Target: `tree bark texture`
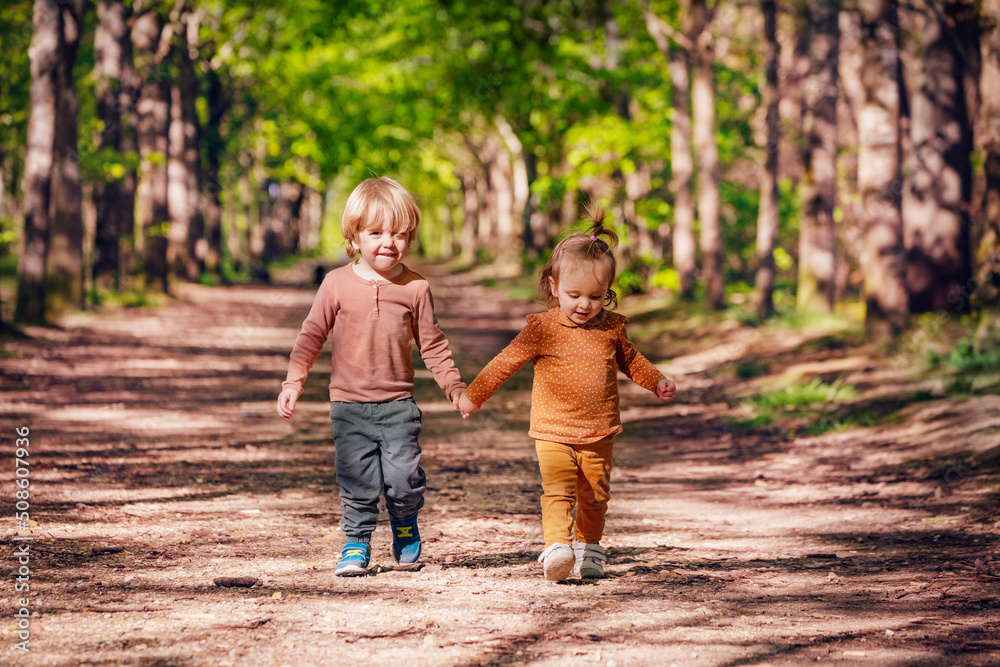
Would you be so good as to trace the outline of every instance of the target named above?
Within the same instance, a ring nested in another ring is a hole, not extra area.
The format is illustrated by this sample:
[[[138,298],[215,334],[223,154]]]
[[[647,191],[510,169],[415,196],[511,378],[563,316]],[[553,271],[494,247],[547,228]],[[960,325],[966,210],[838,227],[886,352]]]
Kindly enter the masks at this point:
[[[477,178],[475,170],[470,164],[463,168],[460,176],[462,185],[463,197],[463,221],[460,239],[461,253],[463,260],[470,263],[476,260],[476,230],[479,213],[479,206],[477,194]]]
[[[647,30],[666,60],[671,84],[670,138],[671,156],[671,179],[669,187],[673,194],[673,210],[672,251],[674,268],[678,274],[679,296],[684,299],[693,298],[697,272],[694,227],[695,214],[692,190],[693,171],[689,64],[693,60],[695,47],[688,38],[690,21],[686,4],[682,4],[681,22],[688,28],[686,33],[679,33],[647,8],[644,12]]]
[[[969,286],[978,288],[964,292],[957,296],[969,298],[982,312],[976,336],[980,345],[995,345],[1000,338],[1000,0],[983,0],[981,7],[982,32],[981,45],[982,67],[980,77],[982,136],[980,144],[984,160],[985,184],[981,207],[983,227],[976,253],[976,277]]]
[[[95,139],[95,148],[121,155],[123,165],[129,164],[123,154],[134,148],[134,137],[130,122],[133,112],[132,47],[128,24],[132,11],[120,0],[101,0],[98,4],[98,23],[95,33],[95,66],[94,71],[97,114],[103,126]],[[94,286],[98,289],[122,289],[122,275],[127,272],[121,246],[129,242],[134,232],[135,185],[136,175],[133,169],[125,166],[120,173],[107,173],[94,184],[93,199],[96,217],[92,272]]]
[[[712,68],[713,64],[713,50],[708,11],[704,0],[692,0],[689,10],[693,34],[698,35],[694,41],[697,47],[692,85],[692,106],[694,150],[697,156],[697,212],[700,225],[700,240],[703,264],[702,273],[706,289],[706,303],[711,308],[723,308],[725,304],[724,284],[723,241],[720,214],[720,198],[718,182],[718,151],[715,139],[715,106]]]
[[[145,287],[169,292],[167,251],[170,220],[168,200],[168,178],[167,163],[169,152],[170,103],[170,82],[164,67],[164,58],[169,48],[162,20],[154,13],[146,13],[135,20],[132,36],[138,66],[143,80],[137,105],[138,123],[137,141],[141,159],[137,199],[138,223],[142,231],[142,251]]]
[[[672,87],[671,96],[673,105],[670,135],[671,155],[671,188],[674,194],[674,228],[672,234],[672,248],[674,265],[679,277],[679,293],[682,299],[693,298],[697,272],[695,232],[695,214],[692,187],[693,171],[692,143],[689,89],[688,53],[678,47],[671,50],[672,56],[669,63],[669,68]]]
[[[33,34],[29,52],[31,68],[30,109],[29,113],[23,189],[24,193],[24,227],[18,274],[18,285],[15,320],[26,323],[45,323],[45,272],[50,230],[50,196],[58,101],[58,86],[61,33],[60,8],[54,0],[35,0],[33,11]]]
[[[804,86],[803,104],[804,108],[803,130],[804,134],[802,197],[803,213],[800,225],[797,307],[798,312],[831,312],[835,300],[837,271],[836,228],[834,217],[837,201],[838,72],[840,35],[839,26],[840,0],[816,0],[805,5],[807,16],[801,27],[808,32],[809,74]]]
[[[970,209],[972,193],[972,166],[973,134],[963,73],[972,65],[967,54],[973,54],[978,62],[978,37],[972,23],[972,5],[963,1],[951,0],[936,7],[925,7],[920,38],[920,70],[917,74],[910,107],[910,139],[912,145],[902,203],[906,257],[906,282],[911,313],[949,309],[949,296],[964,290],[971,277]]]
[[[908,297],[904,281],[905,265],[900,197],[902,192],[899,125],[901,100],[899,74],[897,3],[893,0],[862,0],[859,4],[863,58],[861,73],[862,99],[859,127],[858,184],[862,204],[864,292],[866,304],[866,326],[873,339],[884,339],[902,331],[908,323]]]
[[[46,310],[50,315],[57,316],[84,306],[83,214],[82,205],[83,197],[80,171],[78,117],[79,106],[73,73],[84,25],[85,0],[73,0],[60,4],[60,55],[57,73],[57,89],[58,97],[53,154],[53,165],[51,189],[51,223],[48,252],[46,256]]]
[[[197,281],[204,270],[208,246],[203,234],[205,230],[202,195],[202,173],[199,148],[201,134],[196,109],[197,83],[191,51],[191,42],[188,38],[188,26],[196,25],[192,13],[185,13],[178,26],[176,46],[173,50],[177,67],[177,77],[171,87],[170,156],[168,168],[168,198],[171,222],[168,252],[170,265],[174,274],[190,281]]]
[[[758,316],[765,317],[774,313],[773,295],[776,276],[776,267],[774,253],[777,241],[779,218],[779,194],[777,184],[780,129],[779,125],[778,92],[778,44],[776,36],[776,3],[772,0],[763,0],[762,5],[765,46],[765,83],[762,102],[766,109],[766,132],[764,169],[762,173],[756,239],[757,262],[756,271],[756,311]]]

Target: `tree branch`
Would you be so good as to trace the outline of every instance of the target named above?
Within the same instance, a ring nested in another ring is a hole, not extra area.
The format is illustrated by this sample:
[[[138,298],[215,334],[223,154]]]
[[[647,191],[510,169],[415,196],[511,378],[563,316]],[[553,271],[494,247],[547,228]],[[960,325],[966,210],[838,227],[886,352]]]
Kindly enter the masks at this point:
[[[680,48],[689,53],[693,53],[694,45],[686,36],[676,30],[652,11],[649,7],[647,2],[643,2],[643,13],[648,31],[659,49],[667,59],[671,60],[670,48],[668,40],[674,41]]]

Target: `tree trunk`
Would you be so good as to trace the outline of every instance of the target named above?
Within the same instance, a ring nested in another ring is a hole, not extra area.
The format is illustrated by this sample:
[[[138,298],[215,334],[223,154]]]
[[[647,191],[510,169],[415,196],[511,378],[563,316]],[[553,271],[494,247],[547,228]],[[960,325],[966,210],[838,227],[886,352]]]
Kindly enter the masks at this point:
[[[289,253],[298,251],[302,234],[302,225],[301,212],[305,187],[295,179],[285,179],[278,184],[278,196],[273,208],[272,221],[276,229],[279,224],[282,229],[281,233],[282,241],[276,255],[272,258],[279,258]]]
[[[477,230],[477,249],[485,249],[495,261],[496,257],[496,246],[498,207],[496,186],[493,182],[496,170],[494,164],[498,158],[499,141],[491,135],[487,135],[484,139],[482,145],[478,147],[478,154],[475,147],[472,152],[478,155],[482,168],[482,177],[476,179],[477,195],[479,208]]]
[[[982,69],[980,78],[981,112],[983,133],[980,143],[984,160],[985,182],[981,210],[983,229],[977,252],[977,280],[971,284],[980,288],[970,295],[974,304],[980,308],[980,320],[977,331],[977,341],[980,346],[995,346],[1000,337],[1000,0],[983,0],[981,7],[982,20],[985,27],[981,40]]]
[[[263,234],[263,249],[261,257],[265,268],[269,264],[282,257],[287,253],[289,231],[287,221],[280,216],[283,205],[280,199],[282,192],[280,183],[263,179],[263,163],[254,165],[261,170],[260,186],[258,190],[258,207],[260,224]]]
[[[800,227],[797,302],[797,312],[830,312],[833,308],[836,292],[837,258],[834,214],[837,194],[838,72],[840,34],[839,25],[840,0],[817,0],[807,5],[807,20],[803,22],[803,29],[808,31],[809,75],[804,98],[804,140],[803,163],[804,169],[801,192],[803,211]]]
[[[671,94],[673,106],[670,136],[671,152],[671,188],[674,193],[674,223],[672,248],[674,265],[678,274],[681,299],[693,298],[697,272],[694,227],[695,213],[692,189],[693,163],[691,148],[692,141],[689,90],[688,53],[678,48],[671,50],[672,56],[669,65],[672,88]]]
[[[145,288],[159,290],[165,293],[169,291],[167,251],[168,246],[169,220],[167,159],[169,152],[170,102],[170,83],[163,61],[169,46],[165,39],[163,21],[154,13],[146,13],[135,20],[132,36],[137,60],[143,79],[137,106],[138,120],[138,146],[141,159],[139,184],[137,190],[137,207],[140,224]]]
[[[689,76],[688,63],[693,57],[694,46],[684,34],[679,34],[647,8],[644,12],[648,32],[667,61],[671,84],[671,181],[669,186],[674,194],[673,209],[674,227],[672,231],[673,261],[679,280],[679,297],[689,299],[693,297],[696,278],[696,246],[694,236],[694,207],[691,185],[693,173],[691,122],[689,98]],[[689,23],[686,7],[682,2],[682,23]]]
[[[122,157],[126,133],[131,135],[131,128],[126,127],[131,102],[130,89],[132,51],[127,22],[132,11],[120,0],[101,0],[97,7],[99,21],[95,34],[95,66],[94,71],[97,115],[103,126],[95,141],[96,150],[105,150],[118,157],[123,169],[106,174],[94,184],[93,197],[96,219],[92,275],[93,284],[97,290],[118,290],[122,287],[123,261],[120,238],[131,238],[134,221],[134,199],[135,175]]]
[[[464,262],[473,263],[476,259],[476,231],[479,213],[479,207],[477,191],[477,179],[475,169],[471,166],[464,167],[460,175],[463,193],[463,222],[460,241],[461,251],[461,256]]]
[[[171,222],[168,252],[173,273],[190,281],[197,281],[203,271],[207,250],[204,235],[204,219],[201,189],[202,173],[199,150],[200,130],[196,108],[197,82],[192,59],[190,33],[198,27],[192,14],[186,12],[177,26],[177,44],[175,49],[178,77],[171,87],[170,149],[168,197]]]
[[[523,146],[512,126],[503,117],[498,117],[495,123],[503,143],[501,151],[504,155],[501,165],[507,172],[508,201],[509,221],[506,225],[506,230],[501,224],[501,243],[504,248],[504,263],[512,268],[519,268],[523,255],[523,247],[518,245],[524,234],[524,220],[529,191],[529,186]],[[505,214],[501,211],[501,220]]]
[[[973,7],[965,2],[954,1],[941,4],[941,12],[929,9],[924,12],[921,39],[921,67],[912,96],[910,133],[913,149],[902,200],[906,257],[906,282],[911,313],[948,309],[950,296],[964,290],[971,277],[970,210],[972,194],[972,166],[973,134],[963,78],[968,69],[978,69],[978,37],[972,22]],[[969,55],[975,56],[976,63],[969,63]]]
[[[57,72],[57,104],[51,188],[51,221],[48,252],[46,256],[46,310],[49,315],[57,316],[84,306],[83,223],[82,192],[78,146],[78,103],[73,72],[79,47],[86,4],[84,0],[61,3],[60,56]]]
[[[703,261],[703,275],[706,287],[706,302],[709,307],[718,309],[725,307],[723,249],[723,242],[720,218],[720,199],[718,183],[718,153],[715,137],[715,112],[712,68],[713,64],[713,49],[707,8],[704,0],[692,0],[689,10],[691,24],[696,46],[694,73],[692,84],[692,106],[694,150],[698,157],[698,178],[697,211],[700,224],[700,239]]]
[[[540,206],[541,198],[538,193],[530,193],[530,185],[538,178],[537,157],[529,151],[524,153],[526,179],[529,185],[529,197],[526,203],[523,218],[522,244],[525,256],[532,259],[537,259],[548,246],[550,239],[548,232],[550,221]]]
[[[263,178],[263,168],[259,166],[259,162],[264,158],[262,148],[259,141],[249,154],[241,155],[240,162],[241,168],[238,179],[238,185],[240,193],[240,199],[245,215],[245,228],[247,251],[247,264],[251,271],[264,269],[265,234],[264,229],[264,221],[261,216],[261,189],[258,182]]]
[[[795,189],[801,184],[803,177],[803,144],[805,140],[804,122],[807,111],[807,97],[806,83],[810,76],[810,40],[813,34],[810,23],[813,14],[811,7],[813,0],[794,0],[789,4],[781,6],[778,13],[776,31],[779,44],[779,125],[782,129],[778,150],[778,182],[787,179]]]
[[[206,154],[205,191],[203,195],[205,204],[205,223],[208,246],[205,261],[205,268],[210,274],[221,275],[221,260],[223,253],[223,211],[221,193],[223,189],[221,171],[222,153],[224,146],[219,127],[229,107],[229,99],[225,94],[221,80],[216,70],[209,69],[206,76],[207,82],[206,100],[208,109],[208,120],[201,135]],[[239,253],[232,257],[238,260]]]
[[[45,274],[50,228],[50,198],[58,98],[57,92],[61,35],[60,10],[55,0],[35,0],[33,12],[33,35],[30,49],[31,75],[30,101],[24,181],[24,219],[23,242],[18,270],[18,285],[15,320],[26,323],[45,323]]]
[[[776,37],[776,5],[774,0],[763,0],[762,7],[765,43],[765,84],[761,101],[766,109],[766,138],[764,170],[762,175],[757,227],[756,314],[760,317],[766,317],[774,312],[773,290],[775,285],[776,269],[774,254],[778,234],[779,194],[777,185],[778,153],[780,132],[778,109],[778,45]]]
[[[893,0],[864,0],[859,4],[863,61],[861,73],[862,105],[859,126],[858,184],[862,203],[865,253],[863,259],[866,326],[873,339],[883,339],[902,332],[908,322],[908,300],[904,279],[905,264],[901,216],[900,119],[901,90],[899,74],[897,3]]]

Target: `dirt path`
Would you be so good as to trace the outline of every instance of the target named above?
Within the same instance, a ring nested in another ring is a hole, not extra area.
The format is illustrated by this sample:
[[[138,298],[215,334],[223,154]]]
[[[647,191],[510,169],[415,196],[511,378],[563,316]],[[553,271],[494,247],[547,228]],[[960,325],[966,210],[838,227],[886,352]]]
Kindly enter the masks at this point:
[[[706,344],[698,335],[638,345],[679,380],[679,401],[665,406],[635,386],[622,384],[626,432],[617,440],[613,495],[605,542],[611,557],[607,580],[550,584],[540,577],[539,477],[526,430],[531,371],[522,371],[479,413],[463,423],[426,372],[418,374],[418,401],[424,413],[423,462],[430,484],[420,526],[426,542],[421,570],[394,570],[386,524],[375,532],[373,573],[360,578],[336,578],[332,573],[341,536],[325,395],[330,357],[320,357],[292,423],[276,417],[273,406],[294,336],[312,300],[313,287],[184,287],[179,300],[164,308],[73,318],[64,329],[29,330],[40,339],[6,341],[0,395],[7,470],[0,479],[4,531],[0,560],[7,588],[0,663],[16,665],[348,665],[789,665],[810,662],[867,665],[987,665],[1000,663],[1000,559],[997,555],[996,467],[967,457],[1000,440],[1000,397],[926,398],[907,406],[908,376],[843,351],[807,355],[795,340],[782,342],[754,329],[735,329]],[[800,436],[731,427],[735,409],[722,392],[740,390],[733,378],[712,371],[735,358],[759,358],[767,349],[773,375],[812,363],[817,374],[837,369],[873,395],[903,395],[903,405],[885,425]],[[516,302],[429,267],[440,318],[467,379],[515,334],[534,305]],[[29,527],[15,524],[15,428],[30,428]],[[19,598],[29,601],[30,654],[18,649]],[[215,578],[257,577],[254,588],[219,588]],[[14,592],[26,544],[29,593]]]

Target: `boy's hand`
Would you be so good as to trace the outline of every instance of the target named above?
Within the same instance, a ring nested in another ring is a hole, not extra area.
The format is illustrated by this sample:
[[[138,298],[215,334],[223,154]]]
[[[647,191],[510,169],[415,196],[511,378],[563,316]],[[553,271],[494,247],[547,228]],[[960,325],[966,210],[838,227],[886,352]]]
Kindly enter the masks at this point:
[[[279,395],[277,402],[277,411],[280,416],[286,419],[290,419],[294,411],[299,395],[299,391],[293,388],[289,387],[283,389]]]
[[[672,401],[675,396],[676,390],[676,384],[671,380],[666,378],[659,381],[656,388],[656,394],[663,403]]]
[[[479,410],[481,407],[473,403],[466,396],[464,391],[462,391],[459,397],[458,402],[456,407],[462,412],[463,419],[467,418],[473,413]]]

